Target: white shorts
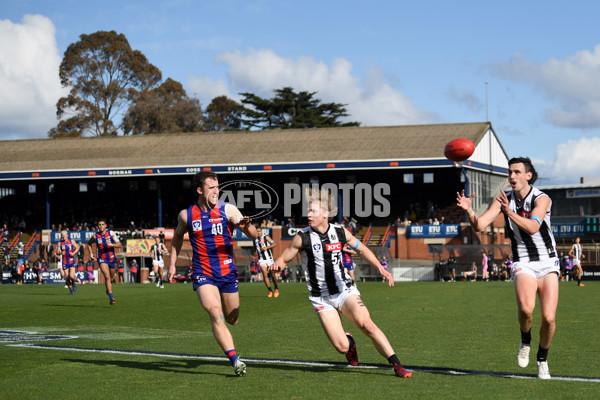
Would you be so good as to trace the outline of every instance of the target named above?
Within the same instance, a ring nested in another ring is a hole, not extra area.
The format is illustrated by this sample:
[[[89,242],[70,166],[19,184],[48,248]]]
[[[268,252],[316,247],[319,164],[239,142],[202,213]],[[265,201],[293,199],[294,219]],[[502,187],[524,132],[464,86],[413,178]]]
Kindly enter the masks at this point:
[[[576,258],[573,259],[573,264],[575,265],[579,265],[581,264],[581,260]]]
[[[553,272],[560,276],[560,265],[558,258],[555,257],[540,261],[518,262],[514,262],[511,269],[512,271],[513,279],[521,273],[525,273],[538,279],[549,274]]]
[[[261,267],[264,265],[266,265],[267,268],[273,265],[274,264],[274,260],[259,260],[258,262]]]
[[[159,261],[153,260],[153,265],[160,267],[158,268],[163,268],[164,266],[164,260]]]
[[[360,293],[356,287],[353,285],[346,288],[340,293],[334,295],[326,296],[317,296],[319,297],[308,296],[316,313],[329,310],[341,310],[346,300],[352,295],[356,295],[360,297]]]

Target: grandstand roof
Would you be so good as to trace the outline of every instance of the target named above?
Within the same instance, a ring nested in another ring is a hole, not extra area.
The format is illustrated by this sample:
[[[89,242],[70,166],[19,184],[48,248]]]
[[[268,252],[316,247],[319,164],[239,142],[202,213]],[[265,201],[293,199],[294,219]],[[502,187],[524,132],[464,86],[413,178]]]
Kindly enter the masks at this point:
[[[507,158],[490,124],[486,123],[468,123],[375,127],[348,127],[298,130],[216,132],[209,132],[106,137],[21,140],[0,142],[0,179],[16,179],[108,175],[107,170],[125,170],[125,174],[133,175],[146,173],[174,174],[195,172],[195,168],[228,171],[244,172],[254,170],[244,166],[254,166],[262,171],[269,170],[303,170],[345,167],[349,169],[369,168],[368,163],[384,161],[386,166],[403,167],[397,162],[404,160],[431,160],[439,162],[439,166],[450,167],[454,164],[444,158],[443,151],[446,143],[454,138],[461,137],[469,139],[476,144],[476,149],[484,137],[493,137],[501,152],[500,162],[491,163],[504,169]],[[482,143],[480,152],[485,152],[488,146]]]

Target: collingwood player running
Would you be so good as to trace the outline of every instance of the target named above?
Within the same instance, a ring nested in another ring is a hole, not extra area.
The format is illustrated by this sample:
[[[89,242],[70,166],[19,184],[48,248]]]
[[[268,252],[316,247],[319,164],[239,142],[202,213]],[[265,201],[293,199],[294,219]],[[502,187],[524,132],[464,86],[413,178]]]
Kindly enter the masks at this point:
[[[293,239],[291,244],[274,263],[270,270],[282,270],[298,253],[302,251],[302,266],[309,293],[309,298],[327,336],[337,351],[345,355],[351,365],[359,365],[355,342],[351,334],[344,331],[339,312],[343,314],[371,339],[379,353],[386,358],[395,371],[396,376],[405,378],[412,376],[412,372],[404,369],[385,335],[371,319],[367,308],[361,300],[359,292],[349,275],[345,273],[342,263],[342,249],[346,243],[354,250],[359,253],[388,280],[390,287],[394,284],[392,275],[383,268],[373,253],[343,227],[329,223],[328,218],[337,214],[328,191],[314,192],[307,192],[309,208],[308,213],[308,227],[301,230]]]
[[[277,273],[273,270],[269,271],[268,269],[274,262],[272,250],[276,245],[270,236],[263,234],[262,228],[256,227],[258,238],[254,239],[255,255],[256,257],[263,276],[263,280],[268,290],[268,298],[278,297],[279,295],[277,280]],[[272,288],[269,279],[269,274],[273,280],[274,292]]]
[[[524,369],[529,363],[532,317],[536,302],[536,293],[539,299],[542,316],[539,345],[537,355],[538,377],[542,379],[550,379],[547,357],[549,348],[555,331],[555,319],[558,301],[560,266],[550,222],[551,198],[532,185],[537,180],[537,174],[529,158],[520,157],[509,160],[508,179],[513,191],[506,193],[502,190],[499,195],[479,218],[471,207],[474,194],[469,197],[464,196],[464,191],[457,194],[457,205],[467,212],[471,227],[476,231],[480,231],[494,222],[501,212],[504,216],[506,235],[511,239],[513,262],[511,270],[515,284],[515,290],[518,309],[518,318],[521,334],[521,341],[517,355],[517,365]]]
[[[163,280],[164,274],[164,254],[168,254],[168,251],[166,247],[161,241],[160,237],[157,236],[155,239],[155,243],[151,247],[150,252],[152,256],[153,269],[155,276],[156,283],[156,287],[164,288]]]

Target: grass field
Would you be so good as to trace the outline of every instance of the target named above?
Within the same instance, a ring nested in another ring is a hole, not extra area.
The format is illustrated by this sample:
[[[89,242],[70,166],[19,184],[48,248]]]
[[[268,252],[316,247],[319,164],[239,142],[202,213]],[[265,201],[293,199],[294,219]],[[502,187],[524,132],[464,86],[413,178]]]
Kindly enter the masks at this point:
[[[538,399],[600,398],[600,324],[598,311],[600,282],[587,282],[586,288],[578,288],[573,282],[561,283],[557,330],[549,355],[550,372],[554,376],[594,377],[596,381],[577,381],[504,378],[502,374],[536,374],[535,353],[538,343],[539,311],[534,315],[532,361],[527,369],[517,368],[515,358],[520,338],[512,283],[503,282],[397,283],[393,289],[382,283],[369,282],[358,285],[374,320],[386,334],[404,365],[415,370],[412,379],[395,378],[390,368],[346,367],[344,356],[337,353],[326,338],[309,304],[305,283],[280,284],[280,298],[267,299],[264,284],[240,283],[241,310],[240,323],[231,328],[238,353],[247,360],[248,374],[242,378],[234,376],[230,365],[213,339],[207,317],[188,284],[167,285],[162,291],[153,285],[116,285],[114,291],[118,304],[110,307],[102,285],[81,285],[74,297],[61,285],[0,285],[0,331],[26,331],[54,335],[77,336],[70,339],[25,342],[53,348],[13,347],[16,342],[0,344],[0,399],[203,399],[226,398],[251,399],[363,399],[389,398],[436,399],[513,399],[517,398]],[[344,324],[356,339],[360,363],[383,367],[386,363],[366,337],[345,319]],[[213,359],[178,356],[166,357],[166,353],[186,355],[213,355]],[[451,375],[447,369],[477,371],[473,374]],[[83,349],[115,349],[123,352],[82,351]],[[274,360],[298,360],[296,365]],[[318,366],[301,361],[324,362]]]

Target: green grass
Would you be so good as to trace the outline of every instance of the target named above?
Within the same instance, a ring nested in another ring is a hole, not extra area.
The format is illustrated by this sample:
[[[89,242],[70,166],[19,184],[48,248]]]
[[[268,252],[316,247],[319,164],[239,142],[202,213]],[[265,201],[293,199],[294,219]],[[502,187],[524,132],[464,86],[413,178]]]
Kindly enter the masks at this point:
[[[192,399],[235,398],[315,399],[428,398],[443,399],[494,398],[587,399],[600,397],[600,383],[509,379],[486,376],[456,376],[416,371],[411,379],[395,379],[391,370],[248,363],[248,375],[242,378],[234,377],[227,360],[208,361],[135,355],[20,348],[0,343],[0,399]],[[535,373],[535,349],[538,343],[539,309],[534,316],[532,362],[526,370],[516,367],[515,356],[519,341],[513,285],[505,282],[398,283],[392,289],[382,282],[359,283],[359,289],[375,323],[385,332],[403,364],[417,368],[436,367],[498,372]],[[101,285],[80,285],[77,294],[70,297],[63,285],[0,286],[0,330],[19,330],[74,336],[78,338],[36,343],[48,345],[224,356],[212,336],[207,316],[188,284],[176,284],[161,290],[152,285],[117,285],[114,290],[117,304],[111,307]],[[306,286],[302,283],[280,284],[281,297],[267,300],[264,284],[241,283],[240,287],[241,307],[240,324],[230,327],[239,354],[244,358],[284,359],[341,362],[346,361],[328,341],[309,303]],[[549,355],[550,372],[554,375],[600,377],[598,334],[598,311],[600,282],[587,282],[584,289],[569,282],[561,284],[557,329]],[[370,341],[345,319],[344,326],[355,336],[361,363],[386,364]]]

